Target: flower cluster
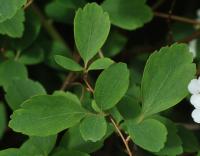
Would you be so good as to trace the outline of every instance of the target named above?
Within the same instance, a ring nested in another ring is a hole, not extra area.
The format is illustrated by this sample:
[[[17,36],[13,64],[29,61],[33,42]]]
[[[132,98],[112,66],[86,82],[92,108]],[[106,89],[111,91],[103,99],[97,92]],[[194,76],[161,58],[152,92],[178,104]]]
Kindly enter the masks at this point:
[[[189,91],[192,95],[190,99],[191,104],[195,107],[195,108],[192,113],[192,117],[195,122],[200,123],[200,77],[197,79],[195,79],[191,80],[191,81],[188,86],[188,89]]]

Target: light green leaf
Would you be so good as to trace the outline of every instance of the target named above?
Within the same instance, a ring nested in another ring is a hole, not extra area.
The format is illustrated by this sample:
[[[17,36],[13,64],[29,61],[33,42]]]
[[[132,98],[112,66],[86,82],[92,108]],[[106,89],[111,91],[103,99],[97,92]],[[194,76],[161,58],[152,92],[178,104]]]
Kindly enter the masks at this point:
[[[42,94],[46,94],[46,92],[42,85],[40,83],[32,81],[33,80],[27,79],[15,79],[17,80],[13,80],[12,84],[11,82],[7,90],[6,99],[9,105],[12,110],[15,110],[21,107],[19,106],[26,100],[33,96]]]
[[[132,139],[134,143],[143,148],[149,151],[153,152],[157,152],[161,150],[164,146],[167,138],[167,130],[165,126],[160,122],[158,120],[152,119],[147,119],[138,124],[135,124],[131,122],[128,123],[128,132]]]
[[[17,10],[25,4],[27,0],[0,0],[0,22],[2,22],[8,19],[10,19],[16,14]]]
[[[159,52],[153,53],[149,58],[145,67],[142,82],[142,98],[143,102],[142,111],[144,116],[148,116],[162,111],[167,109],[175,105],[181,101],[188,93],[187,88],[189,81],[194,77],[196,68],[194,64],[192,64],[192,56],[189,52],[188,47],[184,44],[175,44],[171,46],[162,48]]]
[[[48,156],[48,155],[51,151],[55,145],[57,137],[55,134],[54,136],[40,137],[30,137],[20,148],[20,154],[29,156]]]
[[[166,118],[159,116],[155,118],[157,119],[163,123],[166,127],[168,132],[167,139],[167,140],[163,149],[162,149],[157,153],[155,154],[158,155],[181,155],[179,154],[183,153],[182,141],[181,140],[177,133],[178,131],[177,127],[176,126],[173,122]]]
[[[114,63],[114,61],[108,58],[101,58],[96,60],[89,66],[88,71],[93,70],[99,70],[108,68],[110,65]]]
[[[21,156],[18,149],[16,148],[7,148],[9,149],[1,150],[0,152],[0,156]]]
[[[100,140],[105,136],[107,129],[107,123],[104,117],[105,116],[97,115],[88,115],[88,116],[84,118],[80,125],[80,132],[82,136],[85,141],[89,141],[89,140],[93,142],[99,141]]]
[[[110,23],[108,14],[105,12],[103,10],[99,5],[95,3],[90,3],[92,4],[87,4],[83,9],[79,9],[76,13],[76,15],[74,21],[74,33],[76,45],[80,54],[86,64],[97,52],[98,52],[103,45],[108,35],[110,28]]]
[[[143,26],[143,25],[151,20],[153,16],[153,14],[150,8],[145,4],[146,0],[126,0],[126,3],[123,2],[123,0],[105,0],[102,5],[103,9],[108,12],[111,20],[111,23],[115,25],[124,29],[131,30],[133,30]]]
[[[0,102],[0,139],[1,139],[3,135],[6,128],[6,111],[3,103]]]
[[[101,110],[106,110],[111,108],[115,106],[121,99],[125,94],[128,88],[129,84],[129,71],[126,64],[124,63],[117,63],[115,64],[114,64],[109,67],[101,73],[96,82],[94,94],[94,97],[97,104]]]
[[[14,79],[26,79],[28,76],[27,70],[25,66],[24,65],[13,60],[7,60],[9,61],[5,61],[1,64],[0,65],[0,86],[3,86],[6,91],[7,89],[7,88]]]
[[[24,11],[23,10],[19,10],[11,19],[8,19],[4,21],[1,23],[0,24],[0,34],[7,35],[14,38],[18,38],[22,36],[23,34],[24,29],[24,25],[23,23],[25,19],[24,15]]]
[[[79,122],[83,117],[87,115],[87,113],[85,109],[81,107],[81,104],[76,102],[76,100],[71,100],[72,96],[70,97],[69,98],[66,94],[65,96],[40,95],[41,96],[35,96],[28,100],[23,103],[22,108],[17,110],[12,114],[10,124],[9,122],[9,127],[11,127],[14,131],[29,135],[30,136],[44,136],[53,135],[63,130],[73,126]]]
[[[78,63],[71,59],[60,55],[55,55],[54,57],[57,64],[66,69],[72,71],[82,71],[83,70],[83,66],[82,68]]]

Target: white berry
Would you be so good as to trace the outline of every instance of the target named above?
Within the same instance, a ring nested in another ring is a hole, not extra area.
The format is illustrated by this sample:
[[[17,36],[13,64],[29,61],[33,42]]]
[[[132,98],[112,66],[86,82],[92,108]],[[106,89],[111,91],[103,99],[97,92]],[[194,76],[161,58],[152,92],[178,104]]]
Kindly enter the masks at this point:
[[[196,123],[200,123],[200,109],[194,109],[191,115],[193,119]]]
[[[191,81],[188,86],[188,89],[191,94],[199,94],[200,92],[200,79],[196,80],[198,79],[195,79],[191,80]]]

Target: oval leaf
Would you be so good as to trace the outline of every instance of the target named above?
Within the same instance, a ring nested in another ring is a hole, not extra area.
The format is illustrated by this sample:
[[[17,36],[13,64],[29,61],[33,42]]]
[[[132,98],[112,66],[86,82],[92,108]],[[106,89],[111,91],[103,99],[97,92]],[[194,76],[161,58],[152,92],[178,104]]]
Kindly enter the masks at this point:
[[[111,108],[115,106],[120,100],[123,97],[127,90],[129,85],[129,71],[126,64],[124,63],[116,63],[118,64],[114,64],[109,67],[101,73],[96,82],[94,94],[94,96],[96,103],[99,107],[102,110],[106,110]]]
[[[114,61],[108,58],[101,58],[96,60],[89,66],[88,71],[93,70],[99,70],[108,68],[110,65],[114,63]]]
[[[98,52],[103,45],[109,33],[110,27],[110,23],[108,14],[105,12],[103,10],[99,5],[95,3],[90,3],[92,4],[87,4],[83,9],[79,9],[76,13],[76,15],[74,21],[74,32],[76,45],[80,54],[86,64],[97,52]]]

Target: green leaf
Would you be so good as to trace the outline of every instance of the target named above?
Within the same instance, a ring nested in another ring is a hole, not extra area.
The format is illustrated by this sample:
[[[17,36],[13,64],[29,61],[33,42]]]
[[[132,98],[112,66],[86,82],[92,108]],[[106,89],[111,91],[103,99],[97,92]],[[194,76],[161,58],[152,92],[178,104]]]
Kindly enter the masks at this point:
[[[167,130],[165,126],[160,122],[158,120],[152,119],[147,119],[138,124],[135,124],[131,122],[128,123],[128,132],[130,136],[134,143],[143,148],[149,151],[153,152],[157,152],[161,150],[164,146],[167,138]]]
[[[68,150],[60,149],[51,156],[91,156],[89,154],[77,151]]]
[[[110,65],[114,63],[114,61],[108,58],[101,58],[96,60],[89,66],[88,71],[93,70],[99,70],[108,68]]]
[[[83,70],[83,66],[82,68],[78,63],[71,59],[60,55],[55,55],[54,59],[55,58],[56,63],[67,70],[74,71],[82,71]]]
[[[182,141],[182,144],[184,152],[197,152],[199,149],[200,145],[196,135],[195,135],[193,131],[187,129],[182,126],[179,126],[178,129],[178,133]]]
[[[40,83],[32,81],[33,80],[27,79],[15,79],[17,80],[13,80],[13,81],[9,86],[7,90],[6,99],[9,105],[12,110],[15,110],[21,107],[19,106],[26,100],[27,100],[33,96],[42,94],[46,94],[46,92],[42,85]]]
[[[16,14],[17,10],[21,8],[26,2],[26,0],[8,0],[10,1],[4,0],[0,0],[0,22],[2,22],[8,19],[10,19]]]
[[[142,98],[143,102],[142,111],[144,116],[148,116],[162,111],[167,109],[175,105],[181,101],[188,93],[187,88],[188,84],[195,74],[195,65],[191,63],[193,61],[191,53],[189,53],[188,47],[184,44],[175,44],[171,46],[162,48],[159,52],[153,53],[149,58],[145,67],[142,82]]]
[[[126,64],[124,63],[117,63],[115,64],[114,64],[109,67],[101,73],[96,82],[94,94],[94,97],[97,104],[101,110],[106,110],[111,108],[115,106],[121,99],[125,94],[128,88],[129,84],[129,71]]]
[[[181,155],[179,154],[183,153],[182,141],[181,140],[177,133],[178,131],[177,127],[176,126],[173,122],[166,118],[160,116],[155,118],[157,119],[163,123],[166,127],[168,132],[167,139],[167,140],[163,149],[162,149],[157,153],[155,154],[158,155]]]
[[[6,111],[3,103],[0,102],[0,139],[1,139],[3,135],[6,128]]]
[[[20,148],[20,153],[25,156],[25,155],[34,156],[46,156],[51,152],[55,145],[57,137],[55,134],[54,136],[40,137],[30,137]]]
[[[68,130],[64,135],[61,140],[60,146],[66,149],[67,150],[75,150],[88,153],[92,153],[97,150],[101,148],[103,145],[103,140],[95,142],[87,141],[85,141],[82,137],[79,129],[79,125],[77,125],[73,127]]]
[[[42,49],[43,48],[35,44],[33,44],[33,45],[29,47],[29,48],[25,50],[21,53],[19,58],[18,61],[24,64],[28,65],[32,65],[40,63],[44,60],[44,50]]]
[[[9,149],[1,150],[0,152],[0,156],[21,156],[18,149],[16,148],[7,148]]]
[[[103,10],[100,6],[95,3],[91,3],[86,5],[83,9],[79,9],[76,13],[76,15],[74,21],[74,33],[76,45],[81,56],[86,64],[100,49],[103,45],[108,35],[110,28],[110,23],[108,14],[105,12]]]
[[[85,109],[81,107],[81,104],[76,102],[76,100],[71,100],[72,96],[69,97],[68,95],[63,96],[57,95],[59,96],[53,95],[55,96],[49,95],[41,95],[39,96],[35,96],[28,100],[23,103],[22,108],[15,111],[14,112],[11,117],[11,121],[9,123],[9,127],[11,127],[14,131],[29,135],[30,136],[44,136],[53,135],[63,130],[73,126],[78,123],[80,122],[80,121],[86,114],[87,113]]]
[[[116,31],[111,31],[103,47],[102,46],[102,50],[105,56],[110,57],[112,57],[116,55],[121,52],[127,42],[127,40],[126,36],[123,35]]]
[[[102,5],[103,9],[108,12],[111,20],[111,23],[115,25],[124,29],[131,30],[133,30],[143,26],[143,25],[151,20],[153,16],[153,14],[150,8],[145,4],[146,0],[126,0],[126,3],[122,2],[122,0],[105,0]]]
[[[19,10],[11,19],[8,19],[0,23],[0,34],[7,35],[14,38],[18,38],[22,36],[23,34],[24,29],[24,25],[23,22],[25,21],[24,12],[23,10]]]
[[[105,136],[107,129],[107,123],[104,117],[105,116],[97,115],[88,115],[88,116],[84,118],[80,125],[80,131],[82,136],[85,141],[91,140],[89,141],[95,142],[100,140]]]
[[[26,79],[28,76],[27,70],[25,66],[24,65],[13,60],[7,60],[0,64],[0,86],[3,86],[6,91],[7,89],[7,88],[14,79]]]

